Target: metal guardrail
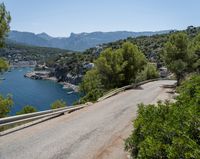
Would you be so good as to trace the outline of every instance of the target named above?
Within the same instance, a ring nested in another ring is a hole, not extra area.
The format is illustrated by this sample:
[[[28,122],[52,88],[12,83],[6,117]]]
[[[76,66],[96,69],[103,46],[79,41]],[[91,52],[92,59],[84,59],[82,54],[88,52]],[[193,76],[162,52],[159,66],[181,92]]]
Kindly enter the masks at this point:
[[[108,93],[102,97],[97,100],[98,102],[110,97],[119,93],[126,90],[135,88],[146,83],[160,80],[170,80],[167,78],[158,78],[156,79],[152,79],[144,81],[138,83],[134,83],[130,85],[125,86],[120,88],[118,88]]]
[[[19,123],[31,121],[47,117],[56,116],[63,114],[67,112],[69,112],[84,108],[85,107],[89,105],[85,104],[84,105],[74,106],[67,107],[55,109],[43,111],[32,113],[21,115],[14,116],[3,118],[0,119],[0,127],[5,126],[7,126],[17,124]],[[98,102],[110,97],[128,89],[136,88],[137,87],[146,83],[155,81],[160,80],[164,80],[159,78],[160,79],[156,79],[148,80],[138,83],[133,84],[116,89],[110,92],[97,100]]]
[[[61,114],[60,115],[64,113],[73,111],[84,108],[85,107],[89,105],[80,105],[78,106],[73,106],[62,108],[55,109],[43,111],[32,113],[21,115],[14,116],[3,118],[0,119],[0,127],[5,126],[16,124],[29,121],[40,119],[46,117],[48,117],[57,115]]]

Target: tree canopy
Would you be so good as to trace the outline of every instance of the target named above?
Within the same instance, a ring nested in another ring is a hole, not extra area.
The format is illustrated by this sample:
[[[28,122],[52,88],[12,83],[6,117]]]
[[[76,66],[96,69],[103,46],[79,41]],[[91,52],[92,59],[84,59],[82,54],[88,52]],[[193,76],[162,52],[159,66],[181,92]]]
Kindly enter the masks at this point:
[[[164,61],[168,69],[173,73],[174,73],[177,79],[179,85],[182,79],[184,78],[188,71],[191,66],[190,66],[192,59],[193,58],[192,53],[190,50],[188,37],[186,33],[178,33],[170,36],[169,41],[165,44],[164,51]]]
[[[4,97],[0,95],[0,118],[6,117],[8,115],[13,104],[13,102],[11,96],[7,96],[5,99]]]
[[[5,38],[7,35],[7,34],[10,30],[10,26],[9,26],[11,19],[10,13],[6,10],[4,3],[1,3],[0,6],[0,47],[3,47],[4,46]]]
[[[115,49],[109,48],[105,49],[95,61],[95,66],[92,70],[88,71],[84,77],[82,82],[80,85],[80,89],[85,95],[82,101],[94,101],[98,99],[99,97],[103,95],[103,93],[111,89],[117,88],[126,85],[136,82],[137,77],[143,72],[143,78],[139,78],[143,80],[157,77],[157,73],[156,69],[157,68],[152,65],[148,64],[148,67],[146,67],[148,62],[146,58],[143,53],[139,50],[137,46],[129,42],[127,42],[123,44],[121,48]]]
[[[8,11],[6,11],[5,6],[2,2],[0,5],[0,48],[4,46],[5,36],[6,38],[7,33],[8,33],[10,28],[9,25],[11,19],[10,15]],[[5,117],[9,114],[11,107],[13,104],[13,102],[10,96],[8,96],[5,98],[2,96],[0,96],[0,118]],[[8,69],[8,64],[4,59],[0,58],[0,72],[4,71],[4,70]]]
[[[192,68],[194,68],[196,72],[200,73],[200,33],[192,40],[191,49],[192,53],[194,53],[194,58],[192,62]]]
[[[95,101],[104,94],[103,93],[104,90],[100,76],[97,71],[96,69],[92,69],[92,70],[86,72],[85,76],[84,74],[83,80],[80,86],[80,90],[85,94],[87,95],[81,99],[83,102],[88,100],[89,99],[91,101]]]

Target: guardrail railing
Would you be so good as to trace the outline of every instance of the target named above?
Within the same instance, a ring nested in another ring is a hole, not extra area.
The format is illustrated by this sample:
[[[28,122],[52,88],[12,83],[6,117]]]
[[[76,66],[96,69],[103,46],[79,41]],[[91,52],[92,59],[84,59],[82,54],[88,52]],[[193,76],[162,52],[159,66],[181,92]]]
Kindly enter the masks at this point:
[[[25,123],[29,121],[33,121],[39,119],[47,117],[56,116],[63,114],[67,112],[69,112],[84,108],[84,107],[89,106],[86,104],[82,104],[84,105],[72,106],[61,108],[55,109],[43,111],[32,113],[21,115],[14,116],[2,118],[0,120],[0,128],[4,126],[15,125],[13,124],[23,123],[23,122]],[[164,80],[166,79],[162,79],[158,78],[160,79],[153,79],[144,81],[139,83],[135,83],[130,85],[119,88],[116,89],[110,92],[97,100],[97,101],[101,101],[112,96],[128,89],[136,88],[137,87],[146,83],[155,81],[160,80]]]
[[[73,106],[61,108],[49,110],[43,111],[32,113],[21,115],[14,116],[3,118],[0,119],[0,127],[5,126],[16,124],[24,122],[29,121],[40,119],[46,117],[62,114],[68,112],[73,111],[84,108],[85,107],[89,105],[80,105],[78,106]]]
[[[167,78],[158,78],[156,79],[152,79],[144,81],[138,83],[134,83],[130,85],[125,86],[120,88],[118,88],[106,94],[102,97],[97,100],[98,102],[110,97],[119,93],[126,90],[135,88],[146,83],[160,80],[170,80]]]

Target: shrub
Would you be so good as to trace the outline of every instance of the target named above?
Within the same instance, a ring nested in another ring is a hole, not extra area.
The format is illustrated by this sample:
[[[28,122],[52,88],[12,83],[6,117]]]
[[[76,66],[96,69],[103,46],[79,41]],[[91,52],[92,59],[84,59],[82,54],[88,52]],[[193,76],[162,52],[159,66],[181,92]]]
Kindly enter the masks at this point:
[[[16,115],[26,114],[30,113],[37,112],[37,109],[35,107],[28,105],[24,107],[23,108],[21,111],[16,113]]]
[[[154,64],[148,63],[141,72],[140,71],[136,77],[136,80],[132,82],[140,82],[146,80],[157,78],[159,77],[159,74]]]
[[[138,116],[134,122],[134,129],[132,133],[129,137],[125,142],[125,150],[130,151],[132,158],[145,158],[149,159],[154,158],[181,158],[185,159],[194,158],[200,158],[200,100],[200,76],[194,76],[189,79],[183,83],[179,89],[181,95],[177,97],[177,101],[174,103],[167,102],[163,103],[160,102],[156,105],[148,105],[140,104],[138,111]]]
[[[55,102],[51,104],[51,109],[55,109],[60,108],[67,106],[65,101],[61,100],[56,100]]]
[[[13,104],[13,100],[12,100],[11,96],[7,96],[5,99],[4,97],[0,95],[0,118],[6,117],[9,113]]]
[[[2,72],[6,71],[9,67],[9,65],[7,61],[1,58],[0,59],[0,72]]]

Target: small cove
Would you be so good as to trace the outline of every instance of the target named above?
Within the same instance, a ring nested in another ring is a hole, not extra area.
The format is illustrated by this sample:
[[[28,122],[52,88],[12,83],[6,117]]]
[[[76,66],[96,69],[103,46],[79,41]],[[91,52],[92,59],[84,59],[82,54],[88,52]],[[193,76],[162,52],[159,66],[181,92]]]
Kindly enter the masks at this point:
[[[11,94],[14,102],[14,104],[11,110],[10,115],[14,115],[19,111],[26,105],[31,105],[35,107],[39,111],[47,110],[50,109],[50,106],[55,100],[60,99],[64,100],[67,104],[67,105],[71,105],[77,100],[80,98],[79,93],[74,92],[70,94],[67,93],[73,91],[69,89],[63,89],[63,86],[60,84],[52,81],[46,80],[35,80],[27,78],[24,77],[24,74],[32,70],[32,68],[15,68],[10,71],[5,73],[0,77],[5,80],[0,80],[0,93],[4,96],[8,95],[6,94]]]

